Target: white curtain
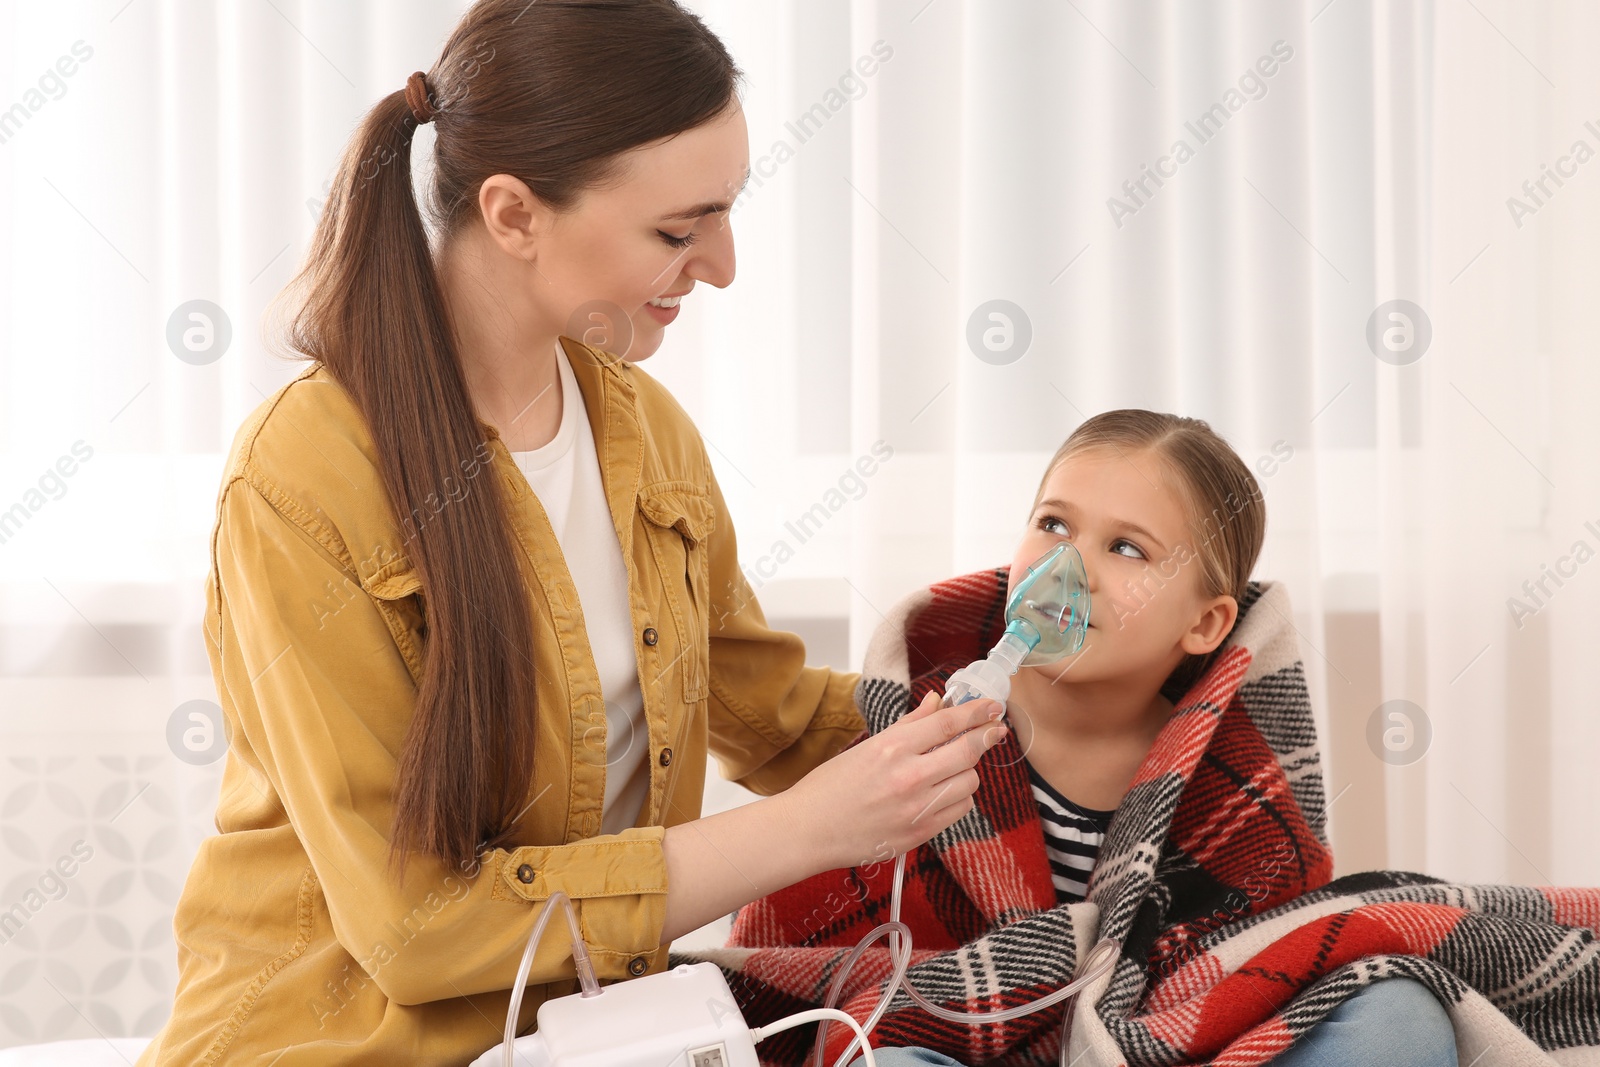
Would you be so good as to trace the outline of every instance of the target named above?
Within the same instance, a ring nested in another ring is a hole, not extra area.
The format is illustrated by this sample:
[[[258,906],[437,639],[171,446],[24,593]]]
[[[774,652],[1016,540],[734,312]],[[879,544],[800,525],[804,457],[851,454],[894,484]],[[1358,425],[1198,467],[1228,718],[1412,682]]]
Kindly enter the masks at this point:
[[[1098,0],[710,0],[695,4],[744,67],[754,179],[734,214],[740,276],[726,292],[700,286],[646,369],[668,383],[701,425],[737,523],[743,562],[771,619],[807,635],[815,661],[853,668],[882,611],[917,585],[1007,560],[1048,455],[1090,413],[1137,405],[1206,418],[1256,469],[1269,503],[1268,541],[1256,575],[1288,584],[1322,735],[1339,872],[1394,865],[1458,880],[1600,884],[1597,716],[1582,681],[1600,626],[1600,445],[1589,410],[1600,396],[1589,296],[1596,288],[1600,16],[1589,4],[1498,0],[1133,3]],[[339,149],[366,108],[432,62],[464,4],[415,0],[80,0],[0,7],[0,778],[0,1043],[152,1033],[168,1011],[175,973],[171,912],[195,848],[212,824],[220,762],[203,703],[216,700],[198,627],[222,451],[245,414],[295,372],[261,337],[261,311],[298,264]],[[180,359],[168,331],[196,299],[217,305],[232,337]],[[712,805],[740,802],[732,786],[709,793]]]

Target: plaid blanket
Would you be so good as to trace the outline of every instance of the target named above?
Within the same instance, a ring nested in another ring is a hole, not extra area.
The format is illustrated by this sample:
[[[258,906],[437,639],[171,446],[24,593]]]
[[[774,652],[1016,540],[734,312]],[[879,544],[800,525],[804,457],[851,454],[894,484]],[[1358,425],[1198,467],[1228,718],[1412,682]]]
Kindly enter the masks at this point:
[[[929,1000],[960,1010],[987,1010],[1032,1001],[1066,983],[1099,938],[1121,944],[1117,964],[1072,1003],[1071,1060],[1082,1067],[1267,1063],[1363,985],[1403,975],[1427,985],[1451,1014],[1463,1067],[1600,1065],[1600,890],[1449,884],[1417,873],[1362,872],[1333,880],[1317,739],[1290,606],[1281,582],[1252,582],[1233,630],[1192,684],[1174,676],[1163,691],[1176,706],[1111,822],[1083,902],[1057,905],[1036,807],[1014,732],[984,755],[974,810],[908,856],[901,916],[914,933],[910,979]],[[669,954],[671,964],[709,960],[719,964],[751,1026],[820,1005],[846,951],[888,916],[894,856],[826,872],[742,908],[726,948]],[[872,733],[883,729],[1000,638],[1007,571],[997,568],[935,584],[898,604],[871,640],[856,696]],[[968,1064],[1055,1065],[1065,1004],[998,1025],[972,1026],[937,1020],[899,993],[872,1036],[875,1047],[926,1045]],[[838,1006],[865,1021],[890,973],[886,938],[878,940],[852,970]],[[773,1036],[758,1047],[764,1067],[806,1063],[818,1028],[812,1023]],[[853,1035],[838,1023],[828,1025],[825,1046],[829,1067]]]

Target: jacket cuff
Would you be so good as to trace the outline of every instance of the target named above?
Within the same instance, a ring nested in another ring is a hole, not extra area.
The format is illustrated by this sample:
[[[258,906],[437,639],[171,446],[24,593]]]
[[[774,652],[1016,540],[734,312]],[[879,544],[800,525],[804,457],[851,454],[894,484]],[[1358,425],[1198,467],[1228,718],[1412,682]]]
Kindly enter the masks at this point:
[[[664,969],[669,946],[662,944],[668,883],[664,849],[665,826],[644,826],[563,845],[522,847],[497,851],[491,898],[542,903],[558,890],[566,893],[576,908],[580,930],[598,978],[621,980]],[[567,928],[564,915],[552,915],[543,936],[565,938],[555,927]]]

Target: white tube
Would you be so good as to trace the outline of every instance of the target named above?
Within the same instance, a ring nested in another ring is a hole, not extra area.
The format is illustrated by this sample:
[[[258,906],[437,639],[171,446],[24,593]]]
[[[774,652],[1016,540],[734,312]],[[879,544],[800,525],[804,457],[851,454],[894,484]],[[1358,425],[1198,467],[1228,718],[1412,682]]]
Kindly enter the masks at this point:
[[[861,1042],[865,1037],[865,1032],[853,1017],[842,1011],[830,1008],[804,1010],[764,1027],[751,1028],[750,1033],[754,1042],[759,1043],[774,1034],[811,1021],[822,1021],[835,1020],[843,1022],[853,1028]],[[864,1042],[863,1053],[868,1067],[876,1067],[876,1061],[870,1042]]]
[[[504,1030],[504,1067],[513,1067],[513,1047],[516,1036],[516,1025],[525,986],[533,958],[553,908],[558,901],[564,904],[571,936],[573,957],[583,996],[594,996],[602,992],[594,972],[579,926],[574,905],[564,891],[556,890],[546,901],[540,910],[526,944],[513,987]]]
[[[883,933],[889,933],[894,969],[877,1006],[861,1029],[862,1035],[869,1035],[887,1009],[897,989],[903,984],[908,996],[919,1006],[938,1018],[974,1025],[1003,1022],[1042,1010],[1073,997],[1085,986],[1100,977],[1114,965],[1119,947],[1112,939],[1103,939],[1093,947],[1080,965],[1078,975],[1065,986],[1030,1003],[988,1012],[963,1012],[945,1008],[925,998],[907,978],[911,953],[910,929],[899,918],[906,853],[900,853],[896,862],[889,920],[875,928],[858,943],[834,977],[824,1002],[825,1007],[832,1008],[848,974],[868,945]],[[823,1067],[826,1021],[818,1027],[813,1059],[814,1067]],[[859,1044],[865,1044],[863,1036],[854,1040],[835,1063],[835,1067],[843,1067]],[[1071,1013],[1070,1007],[1063,1021],[1060,1062],[1065,1066],[1068,1023]],[[904,952],[900,950],[899,937],[905,936]]]

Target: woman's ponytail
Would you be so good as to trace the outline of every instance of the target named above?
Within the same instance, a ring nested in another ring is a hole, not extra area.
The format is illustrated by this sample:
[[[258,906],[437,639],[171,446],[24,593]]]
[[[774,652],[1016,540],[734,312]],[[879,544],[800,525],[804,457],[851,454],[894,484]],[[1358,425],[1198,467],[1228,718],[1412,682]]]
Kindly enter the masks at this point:
[[[403,876],[407,844],[456,868],[471,868],[479,848],[510,830],[532,775],[534,716],[531,619],[508,515],[464,380],[425,230],[412,189],[411,146],[417,124],[406,91],[396,91],[369,112],[346,151],[312,242],[304,284],[305,300],[290,328],[290,344],[301,352],[315,354],[361,409],[375,441],[380,474],[405,542],[384,548],[407,556],[422,582],[427,624],[425,660],[413,722],[399,759],[391,854]]]

